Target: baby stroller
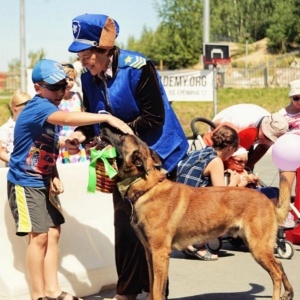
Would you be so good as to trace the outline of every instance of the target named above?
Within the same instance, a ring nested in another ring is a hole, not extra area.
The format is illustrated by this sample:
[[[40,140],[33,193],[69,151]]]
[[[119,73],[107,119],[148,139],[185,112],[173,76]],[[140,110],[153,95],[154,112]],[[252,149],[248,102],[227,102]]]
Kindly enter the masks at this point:
[[[277,239],[276,252],[281,258],[288,259],[292,258],[294,254],[294,249],[293,245],[290,241],[286,240],[286,236],[285,232],[294,228],[295,227],[289,228],[279,227],[277,234]],[[207,147],[202,138],[201,134],[197,128],[197,123],[200,122],[207,124],[211,129],[215,129],[217,125],[208,119],[201,117],[196,117],[191,122],[192,138],[192,142],[190,147],[190,151]],[[224,240],[228,241],[233,247],[237,248],[241,247],[244,243],[241,238],[235,238],[227,235],[210,241],[207,244],[207,246],[211,252],[218,252],[222,247]],[[300,221],[300,214],[296,207],[294,206],[293,202],[294,198],[292,196],[291,203],[291,209],[297,217],[297,219],[295,222],[297,226]],[[259,186],[266,186],[260,179]]]

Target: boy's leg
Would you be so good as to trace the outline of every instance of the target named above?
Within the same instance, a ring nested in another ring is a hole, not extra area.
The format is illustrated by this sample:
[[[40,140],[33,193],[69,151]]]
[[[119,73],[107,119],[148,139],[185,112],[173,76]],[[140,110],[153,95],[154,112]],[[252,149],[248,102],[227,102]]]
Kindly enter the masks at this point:
[[[58,255],[59,251],[58,247],[58,243],[60,235],[60,226],[56,227],[49,228],[48,237],[48,244],[44,262],[44,274],[45,288],[45,292],[48,297],[52,297],[54,298],[58,296],[61,292],[58,281]]]
[[[26,264],[28,276],[31,283],[32,293],[32,299],[37,299],[41,297],[45,296],[44,291],[44,259],[47,247],[47,233],[29,233],[29,244],[27,248],[26,257]]]

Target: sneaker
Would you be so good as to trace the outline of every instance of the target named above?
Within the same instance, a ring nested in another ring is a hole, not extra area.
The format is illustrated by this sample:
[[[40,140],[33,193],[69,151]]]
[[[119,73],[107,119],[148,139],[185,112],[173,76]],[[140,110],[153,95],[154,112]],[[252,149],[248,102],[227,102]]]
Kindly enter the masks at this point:
[[[293,228],[297,225],[296,224],[294,220],[294,216],[289,212],[288,216],[285,221],[281,226],[284,228]]]

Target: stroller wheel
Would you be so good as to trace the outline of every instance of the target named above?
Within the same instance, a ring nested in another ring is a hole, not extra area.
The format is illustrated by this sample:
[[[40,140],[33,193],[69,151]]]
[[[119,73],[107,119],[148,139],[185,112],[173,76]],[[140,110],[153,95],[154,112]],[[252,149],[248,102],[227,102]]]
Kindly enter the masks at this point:
[[[209,250],[213,253],[215,253],[219,251],[222,247],[222,238],[220,237],[213,239],[209,241],[206,245]]]
[[[294,254],[294,248],[291,242],[285,240],[284,247],[277,246],[277,253],[281,258],[288,259],[292,258]],[[284,248],[286,249],[281,249]]]

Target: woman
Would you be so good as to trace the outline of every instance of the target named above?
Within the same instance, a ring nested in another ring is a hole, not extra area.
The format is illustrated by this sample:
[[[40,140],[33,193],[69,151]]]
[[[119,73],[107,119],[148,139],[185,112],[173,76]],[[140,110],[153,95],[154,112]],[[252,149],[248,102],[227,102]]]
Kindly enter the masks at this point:
[[[238,148],[239,141],[237,132],[232,128],[226,125],[222,125],[212,133],[211,139],[213,144],[212,147],[207,147],[201,150],[191,152],[184,160],[180,162],[178,166],[177,181],[186,184],[197,187],[218,186],[225,186],[224,175],[224,165],[223,161],[227,160]],[[217,260],[218,256],[209,252],[203,243],[199,245],[189,245],[184,252],[189,256],[195,257],[206,261],[213,260]],[[241,177],[236,172],[232,172],[229,186],[238,186]]]
[[[289,99],[289,103],[286,107],[281,109],[279,113],[286,117],[287,120],[289,125],[289,129],[288,133],[291,133],[300,135],[300,80],[294,80],[289,83],[290,89],[288,95]],[[281,171],[282,174],[288,179],[291,191],[292,191],[293,186],[296,175],[296,170],[289,170],[287,171]]]
[[[109,113],[125,121],[141,139],[147,143],[160,157],[164,168],[169,174],[169,178],[174,177],[176,166],[186,153],[189,146],[178,120],[169,103],[159,76],[150,60],[138,53],[120,49],[115,46],[115,40],[118,35],[119,27],[116,21],[105,15],[87,14],[76,17],[73,21],[72,25],[74,40],[69,48],[70,52],[77,53],[78,57],[84,68],[82,72],[81,79],[84,102],[87,111]],[[149,292],[148,268],[143,247],[132,228],[130,223],[131,213],[131,207],[129,202],[123,200],[117,188],[113,193],[115,234],[115,255],[118,280],[114,299],[121,300],[134,300],[141,291]],[[100,126],[94,126],[93,130],[85,128],[78,132],[76,137],[81,143],[87,137],[99,134]]]

